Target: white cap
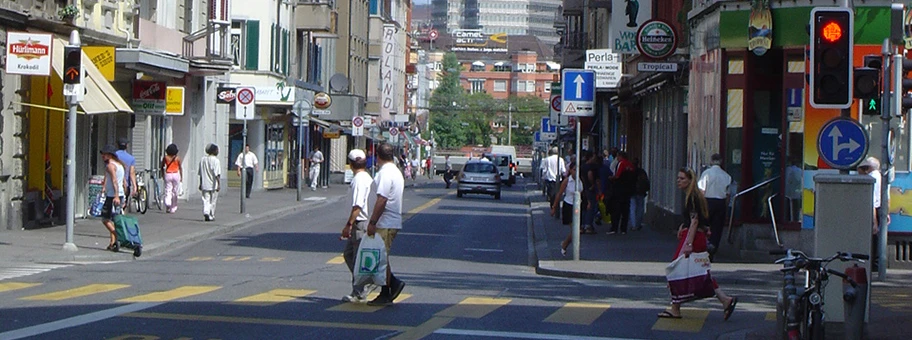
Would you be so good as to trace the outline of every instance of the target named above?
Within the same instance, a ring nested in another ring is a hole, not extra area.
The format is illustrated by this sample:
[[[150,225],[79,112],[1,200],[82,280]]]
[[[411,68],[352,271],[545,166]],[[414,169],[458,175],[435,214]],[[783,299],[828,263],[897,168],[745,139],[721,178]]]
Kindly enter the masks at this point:
[[[349,160],[354,161],[356,161],[360,159],[366,159],[366,155],[365,155],[364,151],[363,151],[359,149],[353,149],[349,152],[348,156]]]

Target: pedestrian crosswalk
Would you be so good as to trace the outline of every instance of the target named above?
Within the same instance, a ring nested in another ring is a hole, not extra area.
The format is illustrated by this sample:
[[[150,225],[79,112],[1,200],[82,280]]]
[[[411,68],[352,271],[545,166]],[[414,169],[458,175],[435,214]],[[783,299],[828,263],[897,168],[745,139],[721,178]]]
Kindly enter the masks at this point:
[[[0,281],[18,278],[49,271],[55,269],[72,266],[65,264],[47,264],[25,263],[6,263],[0,262]]]

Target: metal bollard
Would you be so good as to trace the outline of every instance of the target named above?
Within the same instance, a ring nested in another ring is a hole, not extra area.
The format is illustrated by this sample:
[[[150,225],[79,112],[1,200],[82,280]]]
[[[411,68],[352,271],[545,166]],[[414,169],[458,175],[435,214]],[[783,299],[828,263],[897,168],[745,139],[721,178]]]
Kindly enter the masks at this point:
[[[856,285],[852,285],[848,280],[843,280],[844,320],[845,339],[862,339],[864,334],[866,301],[868,286],[866,268],[855,265],[846,269],[845,273]]]

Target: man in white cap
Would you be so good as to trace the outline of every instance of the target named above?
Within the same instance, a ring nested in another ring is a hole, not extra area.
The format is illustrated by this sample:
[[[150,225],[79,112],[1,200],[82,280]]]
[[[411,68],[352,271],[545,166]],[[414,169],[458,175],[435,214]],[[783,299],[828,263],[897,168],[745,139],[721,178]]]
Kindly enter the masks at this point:
[[[879,257],[879,239],[878,234],[881,228],[878,217],[881,206],[881,186],[882,176],[880,172],[880,163],[878,159],[874,157],[868,157],[857,166],[858,174],[871,176],[874,180],[873,195],[873,214],[872,237],[872,249],[870,258],[872,262],[872,270],[876,272],[879,265],[878,261]],[[884,223],[888,225],[891,219],[888,212]]]
[[[367,230],[367,225],[369,214],[368,200],[373,180],[367,170],[367,158],[363,150],[354,149],[349,152],[348,157],[354,175],[351,184],[352,203],[351,210],[346,223],[341,232],[341,239],[347,240],[343,253],[344,259],[349,269],[353,273],[355,262],[355,254],[359,248],[360,242]],[[365,287],[361,285],[353,285],[351,293],[341,299],[346,302],[362,302],[366,300]]]

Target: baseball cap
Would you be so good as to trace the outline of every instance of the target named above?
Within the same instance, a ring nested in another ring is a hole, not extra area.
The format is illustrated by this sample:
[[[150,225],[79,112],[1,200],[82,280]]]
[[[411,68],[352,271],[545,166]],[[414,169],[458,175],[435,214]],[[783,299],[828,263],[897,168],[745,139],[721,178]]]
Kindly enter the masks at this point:
[[[869,167],[877,171],[880,167],[880,162],[874,157],[868,157],[862,162],[857,166],[858,168],[865,167]]]
[[[117,139],[117,145],[123,147],[127,146],[127,145],[129,142],[129,140],[125,137],[121,137]]]
[[[356,161],[360,159],[366,159],[366,155],[365,155],[364,151],[363,151],[359,149],[353,149],[349,152],[348,156],[349,160],[354,161]]]
[[[100,154],[109,154],[113,155],[116,154],[117,150],[117,149],[114,145],[108,144],[107,144],[100,150]]]

